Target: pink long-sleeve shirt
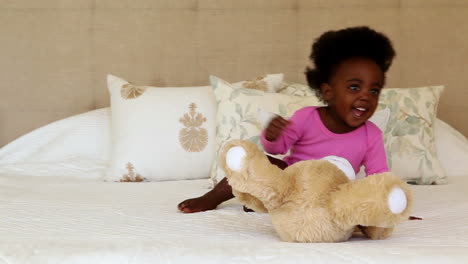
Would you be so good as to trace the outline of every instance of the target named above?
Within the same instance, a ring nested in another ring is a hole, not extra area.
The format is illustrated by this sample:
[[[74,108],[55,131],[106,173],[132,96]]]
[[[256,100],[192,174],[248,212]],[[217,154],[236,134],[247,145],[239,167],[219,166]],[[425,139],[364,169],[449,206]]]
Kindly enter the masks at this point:
[[[290,119],[290,123],[275,141],[268,141],[265,137],[265,130],[261,135],[261,141],[265,151],[271,154],[285,154],[290,149],[290,155],[285,157],[284,161],[289,165],[293,164],[299,161],[313,159],[320,159],[327,156],[333,155],[345,158],[350,162],[354,169],[355,173],[359,172],[360,166],[364,164],[367,175],[378,173],[387,172],[388,168],[382,132],[376,125],[369,121],[367,121],[360,127],[350,132],[342,134],[336,134],[328,130],[323,123],[319,115],[318,107],[305,107],[295,112]]]

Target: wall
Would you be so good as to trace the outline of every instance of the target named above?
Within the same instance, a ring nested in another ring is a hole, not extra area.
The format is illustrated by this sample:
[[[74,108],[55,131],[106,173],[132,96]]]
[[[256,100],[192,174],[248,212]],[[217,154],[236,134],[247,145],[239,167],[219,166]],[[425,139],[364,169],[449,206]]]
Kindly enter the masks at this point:
[[[33,129],[58,119],[97,108],[108,106],[109,102],[105,82],[105,74],[111,73],[131,80],[137,84],[168,86],[208,85],[208,74],[214,74],[231,81],[242,80],[266,73],[285,72],[287,81],[305,83],[303,73],[313,39],[326,30],[358,25],[369,25],[387,34],[393,41],[398,54],[395,62],[389,73],[387,87],[407,87],[443,84],[447,86],[439,107],[439,117],[468,136],[468,90],[464,87],[468,80],[465,64],[468,60],[468,1],[463,0],[262,0],[85,0],[0,0],[0,36],[1,40],[0,59],[0,146]]]

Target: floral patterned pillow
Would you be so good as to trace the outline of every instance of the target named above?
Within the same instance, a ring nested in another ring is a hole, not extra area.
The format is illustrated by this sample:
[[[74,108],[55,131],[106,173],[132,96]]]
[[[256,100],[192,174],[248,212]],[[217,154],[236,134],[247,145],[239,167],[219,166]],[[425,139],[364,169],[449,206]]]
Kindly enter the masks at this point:
[[[308,85],[294,83],[292,84],[286,84],[278,90],[278,93],[282,94],[298,96],[315,96],[315,94]]]
[[[385,143],[387,154],[387,158],[392,172],[404,179],[408,182],[416,184],[447,184],[447,179],[436,152],[435,144],[434,127],[440,95],[444,91],[444,86],[427,86],[429,87],[411,88],[387,88],[382,91],[379,102],[379,108],[389,108],[391,113],[387,128],[385,132]]]
[[[219,152],[223,144],[230,139],[245,139],[255,142],[261,148],[259,136],[262,128],[262,121],[259,113],[259,109],[284,116],[290,116],[297,110],[303,107],[308,106],[319,105],[320,103],[316,96],[307,97],[303,97],[274,93],[269,93],[258,90],[247,89],[243,88],[237,88],[233,85],[215,76],[211,76],[210,79],[218,105],[216,121],[216,148],[215,157],[219,157]],[[219,167],[217,158],[214,159],[211,169],[210,178],[214,187],[224,176],[224,171]]]
[[[416,184],[443,184],[447,183],[447,178],[436,152],[435,145],[434,126],[440,96],[444,89],[444,86],[427,86],[429,87],[411,88],[384,88],[380,96],[378,110],[389,108],[391,112],[388,124],[384,133],[385,145],[387,153],[387,158],[391,171],[408,182]],[[279,93],[303,96],[313,96],[314,94],[307,85],[299,84],[290,84],[280,90]]]

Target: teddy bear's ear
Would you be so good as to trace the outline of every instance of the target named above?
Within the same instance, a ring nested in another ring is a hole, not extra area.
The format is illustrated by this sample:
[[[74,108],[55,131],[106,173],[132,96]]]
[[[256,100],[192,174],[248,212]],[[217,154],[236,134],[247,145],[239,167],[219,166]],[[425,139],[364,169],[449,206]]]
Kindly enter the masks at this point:
[[[235,171],[239,171],[241,170],[243,166],[243,162],[244,158],[247,154],[244,148],[240,146],[234,146],[229,149],[226,154],[226,164],[230,170]]]

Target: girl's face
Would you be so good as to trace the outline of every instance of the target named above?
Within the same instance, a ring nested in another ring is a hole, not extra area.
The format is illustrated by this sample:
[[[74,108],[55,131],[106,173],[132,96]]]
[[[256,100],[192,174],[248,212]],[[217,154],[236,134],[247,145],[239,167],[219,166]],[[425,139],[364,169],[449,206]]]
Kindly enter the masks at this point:
[[[328,103],[327,113],[323,115],[325,124],[332,132],[339,133],[345,133],[351,131],[360,126],[373,115],[377,107],[379,95],[384,83],[384,74],[378,65],[371,60],[363,58],[351,58],[342,62],[336,70],[334,75],[330,78],[329,82],[321,85],[323,99]]]

